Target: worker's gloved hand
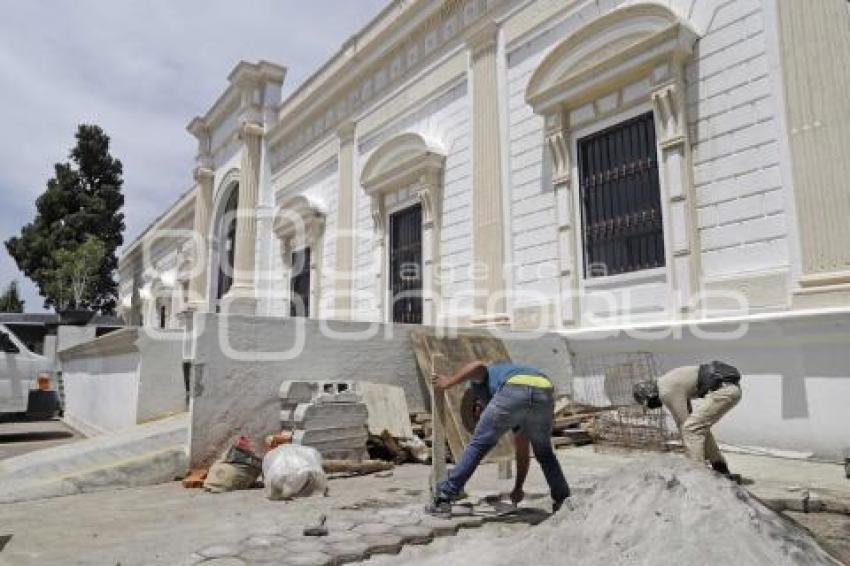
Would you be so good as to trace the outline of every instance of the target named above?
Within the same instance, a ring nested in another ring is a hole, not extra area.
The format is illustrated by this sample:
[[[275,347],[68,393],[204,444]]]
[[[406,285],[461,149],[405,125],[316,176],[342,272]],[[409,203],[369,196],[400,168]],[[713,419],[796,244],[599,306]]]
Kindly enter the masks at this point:
[[[510,500],[514,505],[518,505],[524,498],[524,491],[520,488],[515,488],[510,495]]]

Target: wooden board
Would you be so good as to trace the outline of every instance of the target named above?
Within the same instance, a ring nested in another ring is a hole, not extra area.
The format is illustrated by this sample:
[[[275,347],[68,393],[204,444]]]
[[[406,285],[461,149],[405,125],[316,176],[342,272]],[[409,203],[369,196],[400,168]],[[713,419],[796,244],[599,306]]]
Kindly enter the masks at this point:
[[[442,356],[448,371],[455,371],[467,363],[478,361],[488,364],[510,361],[510,357],[502,341],[492,336],[467,334],[451,337],[438,337],[431,333],[413,332],[411,335],[421,375],[431,390],[432,358]],[[445,391],[446,407],[445,432],[453,459],[457,463],[472,434],[463,426],[460,409],[465,387],[458,386]],[[513,447],[512,436],[510,433],[503,436],[484,461],[495,462],[513,458]]]
[[[367,382],[361,382],[359,385],[363,401],[368,411],[368,429],[370,434],[378,436],[385,430],[394,438],[410,439],[413,435],[405,394],[401,387]]]

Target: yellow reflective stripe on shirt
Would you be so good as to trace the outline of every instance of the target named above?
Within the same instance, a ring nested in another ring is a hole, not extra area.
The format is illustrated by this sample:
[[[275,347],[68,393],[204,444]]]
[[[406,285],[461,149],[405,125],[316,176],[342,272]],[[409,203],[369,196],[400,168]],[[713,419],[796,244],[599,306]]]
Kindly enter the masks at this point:
[[[542,376],[532,375],[515,375],[508,379],[506,383],[514,385],[522,385],[546,389],[549,389],[553,387],[552,383],[546,378]]]

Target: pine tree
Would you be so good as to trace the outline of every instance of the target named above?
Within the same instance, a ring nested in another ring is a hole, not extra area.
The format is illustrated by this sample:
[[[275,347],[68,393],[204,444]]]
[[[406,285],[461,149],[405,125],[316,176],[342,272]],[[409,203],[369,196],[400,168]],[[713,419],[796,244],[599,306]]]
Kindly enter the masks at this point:
[[[60,249],[72,252],[85,242],[88,236],[94,236],[103,244],[105,252],[93,284],[76,308],[89,308],[106,313],[112,313],[117,299],[117,285],[114,275],[117,265],[116,249],[123,243],[124,215],[120,212],[123,205],[123,165],[109,153],[109,138],[99,126],[79,125],[76,135],[76,146],[70,151],[70,161],[55,164],[53,177],[48,180],[46,190],[36,201],[37,213],[33,221],[22,228],[20,235],[10,238],[4,244],[22,272],[36,284],[45,301],[45,307],[59,308],[64,302],[52,282],[57,269],[62,267],[56,264],[59,258],[72,256],[55,253]]]
[[[17,281],[12,280],[9,284],[6,289],[0,297],[0,312],[7,313],[24,313],[25,301],[20,298],[19,294]]]

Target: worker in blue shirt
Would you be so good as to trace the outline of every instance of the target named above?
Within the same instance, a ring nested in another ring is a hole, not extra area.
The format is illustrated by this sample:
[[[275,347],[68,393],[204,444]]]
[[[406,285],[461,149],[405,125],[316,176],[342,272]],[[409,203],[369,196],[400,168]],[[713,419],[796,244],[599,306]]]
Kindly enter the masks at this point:
[[[511,499],[515,505],[524,498],[523,487],[529,465],[531,447],[548,483],[553,501],[553,512],[557,511],[570,494],[569,487],[552,447],[551,438],[554,407],[554,387],[546,375],[538,369],[509,362],[489,366],[477,361],[466,365],[451,376],[435,375],[431,379],[436,390],[442,391],[467,381],[485,406],[471,439],[459,461],[448,473],[447,479],[438,485],[433,501],[427,508],[428,513],[440,516],[450,516],[451,502],[456,499],[483,458],[497,443],[501,436],[509,430],[514,430],[517,473]]]

